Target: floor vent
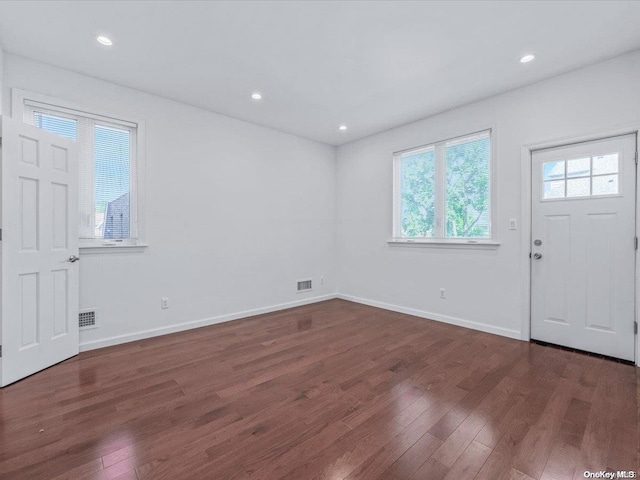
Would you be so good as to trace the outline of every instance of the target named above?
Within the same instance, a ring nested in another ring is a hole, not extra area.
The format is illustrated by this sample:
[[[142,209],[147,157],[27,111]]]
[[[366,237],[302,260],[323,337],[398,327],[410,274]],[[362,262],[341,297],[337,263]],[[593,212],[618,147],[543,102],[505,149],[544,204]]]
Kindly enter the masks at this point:
[[[86,310],[79,313],[79,329],[86,329],[93,328],[97,327],[96,320],[96,310]]]
[[[312,290],[312,280],[305,280],[301,281],[297,281],[297,292],[301,292],[310,291]]]

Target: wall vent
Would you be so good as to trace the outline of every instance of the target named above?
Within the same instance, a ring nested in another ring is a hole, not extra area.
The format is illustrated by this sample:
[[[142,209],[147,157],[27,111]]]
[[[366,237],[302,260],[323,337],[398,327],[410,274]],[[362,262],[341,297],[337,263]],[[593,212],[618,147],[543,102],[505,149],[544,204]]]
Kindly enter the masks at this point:
[[[303,280],[297,282],[297,292],[301,292],[310,291],[312,290],[312,280]]]
[[[80,312],[79,313],[79,322],[78,324],[80,329],[88,329],[97,327],[96,318],[96,310],[85,310]]]

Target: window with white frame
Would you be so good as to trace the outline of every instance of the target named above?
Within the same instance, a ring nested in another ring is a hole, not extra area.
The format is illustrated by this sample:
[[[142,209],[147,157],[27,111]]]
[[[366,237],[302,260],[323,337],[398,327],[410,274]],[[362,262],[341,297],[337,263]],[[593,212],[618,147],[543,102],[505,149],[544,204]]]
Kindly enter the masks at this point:
[[[619,156],[617,152],[604,155],[588,156],[584,158],[576,158],[543,163],[543,200],[549,200],[570,199],[580,197],[593,197],[619,194]]]
[[[139,237],[137,183],[138,179],[137,158],[137,142],[138,124],[24,98],[23,103],[23,118],[25,122],[53,133],[69,138],[77,143],[79,158],[79,231],[81,246],[136,245]]]
[[[394,157],[394,238],[433,241],[467,241],[492,239],[491,171],[492,163],[491,130],[439,142],[426,146],[396,153]]]

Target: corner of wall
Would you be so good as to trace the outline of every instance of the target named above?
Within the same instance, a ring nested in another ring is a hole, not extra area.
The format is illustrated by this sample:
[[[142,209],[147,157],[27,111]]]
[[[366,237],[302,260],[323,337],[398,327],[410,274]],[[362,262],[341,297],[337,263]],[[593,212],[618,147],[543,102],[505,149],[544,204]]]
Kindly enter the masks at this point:
[[[0,46],[0,115],[1,115],[6,112],[3,112],[3,99],[4,77],[4,53],[1,43]]]
[[[339,290],[338,259],[338,247],[339,241],[338,234],[339,222],[338,197],[339,185],[338,158],[339,146],[332,146],[333,150],[334,164],[334,168],[333,189],[334,187],[333,198],[334,203],[333,206],[333,250],[331,270],[334,276],[333,287],[333,293],[337,295]]]

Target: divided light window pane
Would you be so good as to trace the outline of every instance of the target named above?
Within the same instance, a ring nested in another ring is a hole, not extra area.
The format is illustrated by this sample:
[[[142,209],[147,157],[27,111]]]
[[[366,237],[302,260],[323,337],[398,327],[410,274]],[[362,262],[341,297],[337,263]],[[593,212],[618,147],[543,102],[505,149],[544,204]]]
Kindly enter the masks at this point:
[[[487,238],[491,237],[490,226],[490,142],[488,134],[481,137],[447,144],[445,148],[446,164],[445,181],[446,203],[446,237],[453,238]]]
[[[135,177],[132,177],[133,163],[131,144],[136,131],[133,127],[108,124],[79,115],[70,115],[66,112],[59,115],[48,108],[41,111],[35,107],[25,106],[25,121],[52,133],[63,136],[77,142],[79,154],[80,186],[79,184],[80,237],[87,239],[102,239],[109,240],[134,238],[132,221],[131,200]]]
[[[619,153],[590,157],[546,162],[542,164],[543,178],[543,200],[550,200],[619,194]]]

